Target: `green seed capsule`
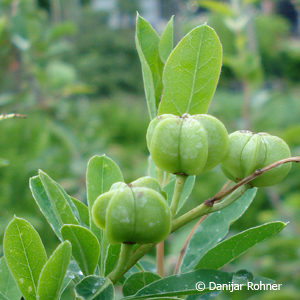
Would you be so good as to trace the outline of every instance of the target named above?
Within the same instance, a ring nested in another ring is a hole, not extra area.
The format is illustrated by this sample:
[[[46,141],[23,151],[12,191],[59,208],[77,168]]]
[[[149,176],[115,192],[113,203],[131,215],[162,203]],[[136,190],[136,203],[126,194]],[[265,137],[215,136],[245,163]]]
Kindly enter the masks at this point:
[[[133,187],[146,187],[154,190],[160,193],[162,193],[162,190],[160,185],[158,181],[154,178],[149,176],[144,176],[146,177],[142,177],[134,181],[130,184]]]
[[[119,243],[156,243],[164,239],[169,235],[171,228],[171,215],[169,207],[161,193],[152,188],[146,187],[148,185],[157,187],[154,179],[146,178],[142,178],[130,184],[110,191],[99,196],[93,205],[92,212],[93,220],[98,227],[104,229],[109,242],[112,244]],[[139,186],[144,182],[145,186]]]
[[[249,131],[237,131],[229,135],[229,150],[224,160],[221,165],[222,170],[228,178],[234,181],[238,181],[253,173],[256,169],[260,169],[279,160],[287,158],[291,155],[289,147],[283,140],[278,137],[270,135],[266,133],[253,133]],[[263,174],[250,182],[254,186],[268,186],[273,185],[281,181],[288,173],[291,167],[290,163],[279,166]]]
[[[186,114],[181,117],[166,114],[157,117],[150,122],[147,133],[147,145],[152,158],[155,164],[161,169],[171,173],[183,173],[187,175],[197,175],[214,167],[220,163],[226,154],[228,145],[228,136],[226,128],[219,120],[212,116],[203,114],[190,116]]]

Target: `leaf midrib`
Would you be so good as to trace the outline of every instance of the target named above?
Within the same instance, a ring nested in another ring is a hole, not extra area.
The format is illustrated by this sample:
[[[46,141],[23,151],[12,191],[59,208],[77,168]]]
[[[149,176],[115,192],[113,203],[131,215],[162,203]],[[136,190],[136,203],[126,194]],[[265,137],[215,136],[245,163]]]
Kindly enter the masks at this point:
[[[198,67],[200,59],[200,54],[202,46],[203,39],[205,34],[206,27],[204,25],[202,35],[201,34],[201,39],[199,43],[197,54],[196,62],[195,66],[195,70],[193,75],[192,86],[190,96],[188,102],[187,107],[185,112],[189,112],[190,108],[194,93],[196,78],[198,71]]]
[[[20,231],[18,223],[16,223],[16,225],[20,239],[21,243],[25,256],[29,272],[30,272],[31,279],[34,287],[34,295],[36,298],[36,286],[33,276],[32,272],[28,259],[26,250],[23,242],[22,235],[21,236]]]

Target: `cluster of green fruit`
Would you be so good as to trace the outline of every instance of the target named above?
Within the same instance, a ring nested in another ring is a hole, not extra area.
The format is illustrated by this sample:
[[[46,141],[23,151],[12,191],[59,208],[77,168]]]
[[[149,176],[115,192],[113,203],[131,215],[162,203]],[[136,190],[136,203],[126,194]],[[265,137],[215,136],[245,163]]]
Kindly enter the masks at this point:
[[[237,131],[229,135],[223,123],[214,117],[206,114],[190,115],[186,114],[179,116],[165,114],[157,117],[150,122],[147,134],[147,144],[152,159],[157,167],[169,173],[186,176],[193,175],[198,175],[220,164],[224,173],[230,180],[238,181],[254,172],[276,161],[290,157],[290,150],[287,144],[280,138],[266,133],[255,133],[248,131]],[[108,192],[99,196],[93,207],[93,216],[95,224],[105,230],[109,243],[156,243],[166,238],[170,232],[172,216],[164,194],[158,181],[150,177],[143,177],[127,185],[122,182],[114,184]],[[276,184],[286,176],[290,168],[290,164],[283,164],[258,177],[250,183],[254,186],[267,186]]]

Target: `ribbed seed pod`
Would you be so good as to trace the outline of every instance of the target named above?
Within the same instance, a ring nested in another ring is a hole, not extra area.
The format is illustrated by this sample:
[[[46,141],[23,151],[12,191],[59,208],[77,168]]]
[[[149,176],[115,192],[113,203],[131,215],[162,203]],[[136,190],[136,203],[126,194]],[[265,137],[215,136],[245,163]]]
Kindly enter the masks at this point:
[[[279,160],[287,158],[291,156],[290,150],[287,144],[281,139],[279,137],[270,135],[266,133],[255,133],[248,131],[237,131],[229,135],[229,150],[224,160],[221,165],[221,167],[225,175],[230,179],[234,181],[238,181],[253,173],[256,169],[260,169]],[[273,185],[281,181],[288,173],[291,167],[291,163],[283,164],[263,174],[250,182],[254,186],[268,186]]]
[[[226,154],[228,146],[228,134],[226,129],[222,122],[212,116],[204,114],[194,115],[193,116],[186,114],[180,117],[166,114],[157,117],[150,122],[147,133],[147,143],[150,154],[156,166],[165,171],[176,174],[183,173],[187,175],[197,175],[214,167],[222,161]]]

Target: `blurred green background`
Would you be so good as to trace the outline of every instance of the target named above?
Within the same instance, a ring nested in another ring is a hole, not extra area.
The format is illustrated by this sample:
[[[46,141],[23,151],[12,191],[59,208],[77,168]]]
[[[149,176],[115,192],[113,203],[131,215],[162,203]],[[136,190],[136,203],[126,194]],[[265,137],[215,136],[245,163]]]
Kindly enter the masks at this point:
[[[175,37],[176,41],[192,27],[206,22],[216,30],[223,44],[224,64],[218,88],[209,111],[223,121],[230,132],[246,128],[255,131],[265,131],[282,137],[290,145],[293,155],[300,154],[300,2],[296,0],[242,0],[220,1],[144,0],[0,0],[0,113],[17,113],[26,115],[27,119],[8,119],[0,122],[0,235],[2,240],[4,230],[11,217],[15,214],[31,221],[38,230],[50,254],[57,242],[33,200],[28,185],[28,179],[42,169],[61,184],[71,194],[85,202],[85,170],[88,159],[93,155],[106,153],[120,164],[127,182],[146,174],[148,154],[145,141],[145,133],[149,121],[143,91],[142,76],[134,42],[135,13],[137,9],[160,32],[170,17],[175,14]],[[300,285],[300,166],[294,165],[290,175],[281,183],[271,188],[261,189],[253,204],[242,218],[232,226],[231,234],[271,220],[291,221],[289,225],[279,236],[256,247],[225,268],[229,270],[248,269],[254,273],[274,279],[285,286],[281,292],[246,295],[235,294],[222,295],[222,299],[299,299]],[[214,171],[199,176],[189,207],[193,207],[218,191],[226,180],[217,167]],[[189,227],[169,239],[167,265],[171,270]]]

